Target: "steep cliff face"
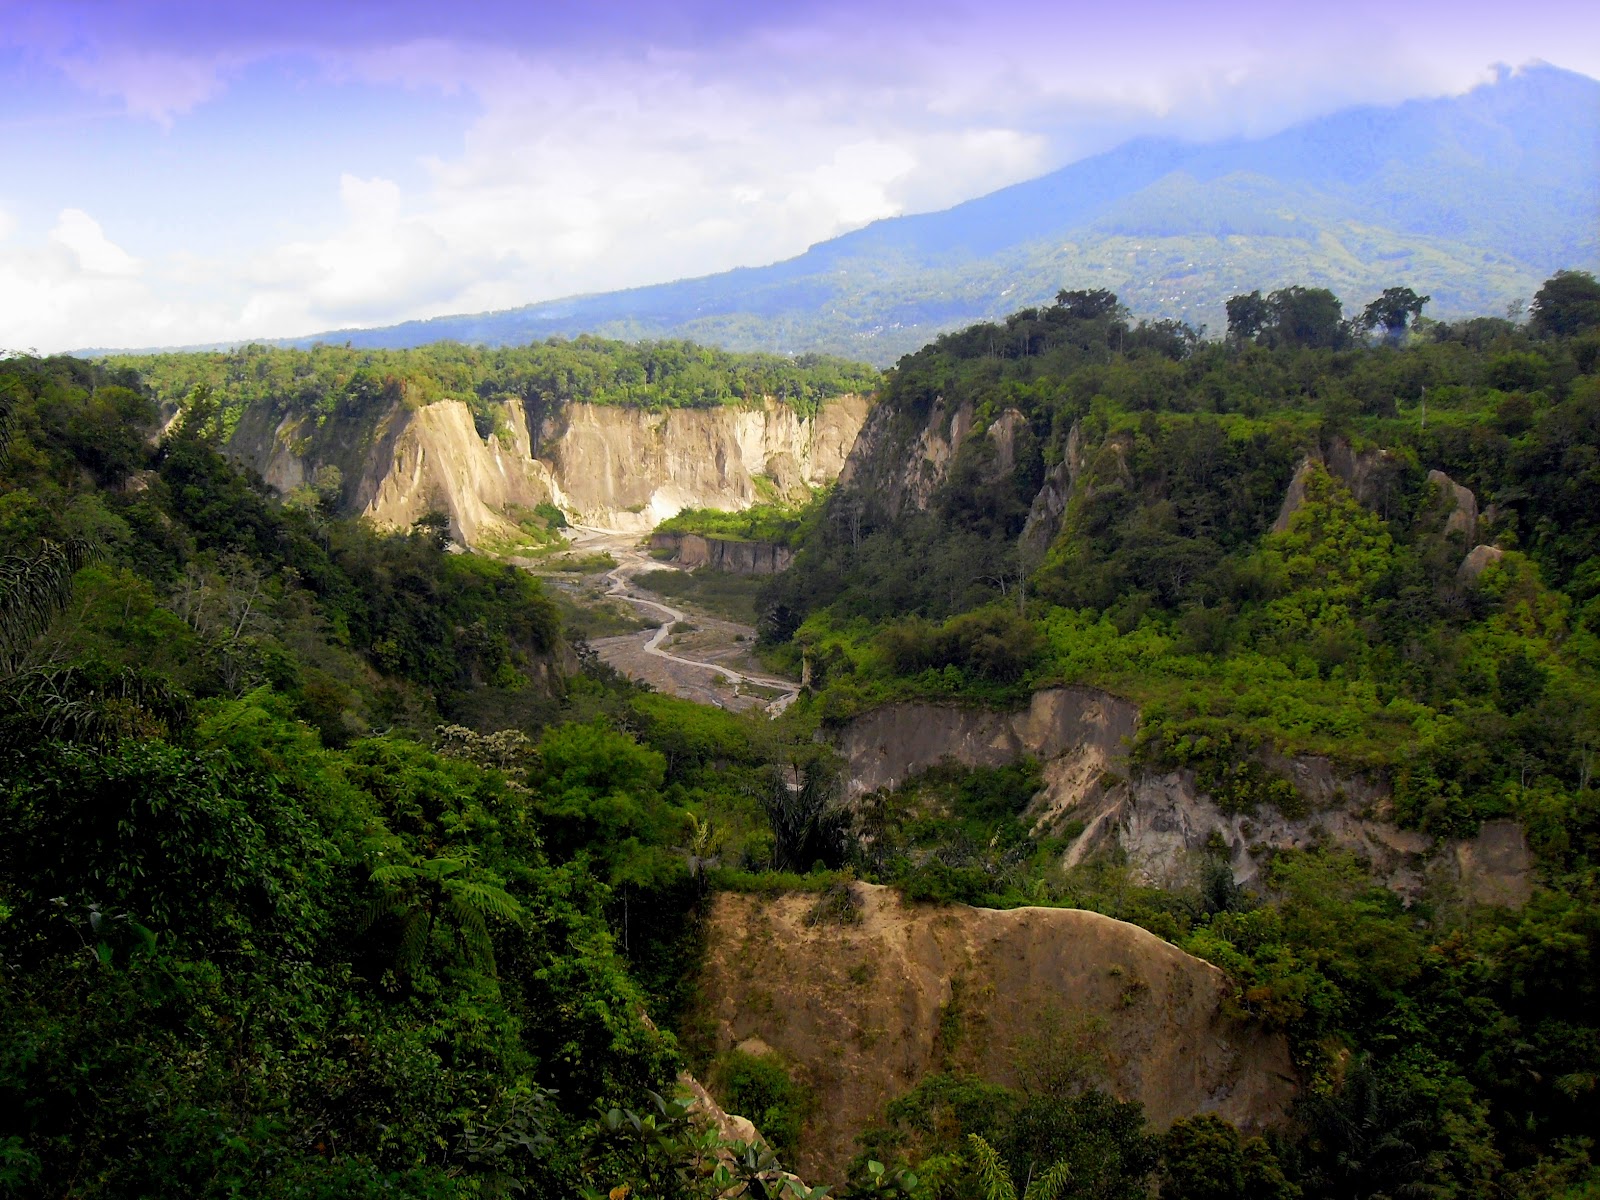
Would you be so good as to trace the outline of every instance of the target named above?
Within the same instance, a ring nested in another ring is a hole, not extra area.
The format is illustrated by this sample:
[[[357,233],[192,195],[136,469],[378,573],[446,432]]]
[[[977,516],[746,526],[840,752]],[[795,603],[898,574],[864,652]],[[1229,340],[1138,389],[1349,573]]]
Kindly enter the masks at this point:
[[[670,552],[672,559],[685,569],[692,570],[702,567],[731,574],[747,576],[764,576],[780,573],[793,562],[794,552],[790,547],[769,542],[730,539],[704,536],[698,534],[654,533],[650,540],[651,550]]]
[[[575,403],[534,422],[521,404],[509,401],[493,412],[495,431],[482,437],[466,404],[451,399],[418,408],[395,402],[365,412],[337,414],[319,427],[301,416],[274,423],[266,412],[246,413],[229,447],[283,492],[313,478],[320,467],[337,466],[345,479],[344,507],[386,526],[406,528],[430,508],[449,512],[453,536],[467,543],[516,534],[516,509],[553,502],[579,522],[617,530],[646,530],[685,507],[743,509],[773,490],[788,497],[838,477],[867,415],[870,399],[852,394],[827,403],[814,418],[803,418],[787,405],[769,401],[757,408],[674,409],[659,411]]]
[[[1105,1023],[1095,1043],[1106,1052],[1110,1091],[1141,1102],[1157,1127],[1198,1112],[1215,1112],[1249,1131],[1282,1121],[1296,1088],[1285,1038],[1223,1014],[1222,1004],[1231,987],[1221,971],[1135,926],[1079,910],[1029,908],[1001,911],[952,906],[906,905],[892,889],[856,883],[859,920],[843,924],[812,920],[815,895],[719,895],[710,910],[699,1014],[717,1049],[773,1050],[813,1091],[818,1103],[801,1136],[798,1170],[810,1182],[840,1182],[858,1130],[881,1118],[883,1104],[934,1070],[968,1070],[991,1082],[1016,1085],[1019,1054],[1055,1022],[1089,1017]]]
[[[1375,878],[1404,896],[1415,897],[1431,882],[1478,903],[1517,905],[1529,898],[1533,859],[1521,827],[1512,822],[1488,822],[1474,839],[1441,841],[1391,823],[1391,793],[1385,781],[1340,774],[1326,758],[1268,756],[1263,764],[1293,784],[1306,810],[1293,818],[1265,805],[1250,813],[1226,813],[1197,785],[1193,772],[1130,771],[1126,750],[1138,726],[1137,706],[1093,688],[1053,688],[1035,694],[1028,709],[1012,713],[929,704],[892,704],[860,717],[840,731],[834,744],[848,762],[848,798],[896,785],[945,759],[971,766],[1001,766],[1027,754],[1041,761],[1044,784],[1028,810],[1037,833],[1059,833],[1074,823],[1082,828],[1067,850],[1065,865],[1078,865],[1098,853],[1118,851],[1142,882],[1169,886],[1191,881],[1208,844],[1220,837],[1238,883],[1250,883],[1258,878],[1265,851],[1327,845],[1351,851],[1367,862]]]
[[[947,475],[955,453],[972,429],[973,409],[969,403],[949,407],[941,397],[923,422],[906,413],[879,406],[870,415],[840,476],[840,483],[860,489],[892,517],[904,512],[924,509]]]
[[[813,420],[802,419],[792,408],[769,401],[759,409],[677,409],[656,413],[610,406],[572,405],[546,427],[541,454],[562,488],[563,504],[586,522],[622,529],[648,529],[687,506],[742,510],[762,497],[755,478],[764,476],[785,496],[837,479],[867,416],[867,398],[845,396],[827,404]]]

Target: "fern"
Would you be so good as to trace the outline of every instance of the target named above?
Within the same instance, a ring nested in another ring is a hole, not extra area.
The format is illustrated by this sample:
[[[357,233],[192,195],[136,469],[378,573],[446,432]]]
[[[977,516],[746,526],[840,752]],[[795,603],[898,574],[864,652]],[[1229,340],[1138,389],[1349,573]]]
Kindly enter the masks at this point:
[[[968,1137],[971,1157],[982,1189],[982,1200],[1016,1200],[1016,1194],[1009,1170],[992,1146],[984,1138],[971,1133]],[[1072,1172],[1068,1163],[1064,1160],[1055,1164],[1027,1185],[1022,1200],[1059,1200],[1072,1181]]]

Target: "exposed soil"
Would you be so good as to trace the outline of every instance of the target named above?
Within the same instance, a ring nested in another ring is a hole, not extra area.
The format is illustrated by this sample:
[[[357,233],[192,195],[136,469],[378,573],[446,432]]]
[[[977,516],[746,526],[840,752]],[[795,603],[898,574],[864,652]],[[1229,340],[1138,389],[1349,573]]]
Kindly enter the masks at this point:
[[[1016,1086],[1021,1055],[1037,1057],[1053,1021],[1096,1021],[1091,1041],[1104,1058],[1108,1087],[1121,1098],[1139,1100],[1158,1129],[1196,1112],[1215,1112],[1247,1131],[1281,1122],[1297,1088],[1285,1037],[1227,1014],[1231,986],[1222,972],[1138,927],[1086,911],[1044,908],[1008,910],[906,904],[892,888],[852,884],[859,907],[854,920],[818,919],[815,893],[762,897],[724,892],[716,898],[709,916],[699,1018],[715,1053],[741,1046],[746,1052],[775,1053],[812,1091],[817,1103],[801,1137],[798,1170],[811,1183],[840,1181],[857,1132],[883,1118],[883,1104],[935,1070],[970,1071],[991,1082]]]

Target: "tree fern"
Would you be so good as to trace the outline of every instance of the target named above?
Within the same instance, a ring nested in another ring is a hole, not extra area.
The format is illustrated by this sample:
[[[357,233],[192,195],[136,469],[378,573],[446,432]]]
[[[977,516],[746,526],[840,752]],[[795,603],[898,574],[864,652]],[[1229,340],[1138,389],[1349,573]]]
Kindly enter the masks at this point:
[[[1024,1200],[1059,1200],[1073,1180],[1069,1163],[1063,1160],[1032,1181],[1025,1191]]]
[[[486,873],[479,873],[469,852],[424,859],[414,857],[406,862],[387,862],[372,869],[369,877],[381,890],[368,905],[364,926],[369,928],[388,915],[399,919],[400,933],[395,952],[395,967],[402,975],[411,976],[421,967],[440,915],[446,916],[458,935],[464,958],[472,965],[491,973],[495,970],[489,918],[515,924],[524,914],[519,902]]]

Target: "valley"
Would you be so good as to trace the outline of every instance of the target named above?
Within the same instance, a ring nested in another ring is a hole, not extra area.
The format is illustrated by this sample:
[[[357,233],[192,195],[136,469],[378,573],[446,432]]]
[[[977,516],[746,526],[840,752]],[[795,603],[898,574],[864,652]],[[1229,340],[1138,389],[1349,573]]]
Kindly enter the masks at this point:
[[[642,594],[633,579],[640,572],[663,569],[661,564],[642,553],[637,536],[579,526],[571,543],[580,554],[605,553],[619,564],[605,574],[606,594],[645,611],[652,619],[664,618],[659,625],[638,634],[598,639],[591,644],[601,660],[631,679],[688,700],[738,711],[756,708],[776,717],[797,697],[798,681],[778,678],[763,670],[752,654],[756,636],[754,627],[729,621],[701,609],[675,608]]]
[[[1050,1169],[1095,1181],[1081,1196],[1181,1195],[1222,1161],[1236,1200],[1331,1199],[1410,1187],[1557,1200],[1541,1181],[1587,1173],[1595,936],[1596,521],[1600,283],[1574,272],[1546,280],[1529,321],[1416,322],[1417,296],[1392,334],[1345,321],[1319,288],[1240,296],[1230,335],[1210,341],[1127,315],[1115,294],[1086,290],[934,341],[879,377],[858,366],[599,342],[372,353],[346,347],[87,361],[4,359],[6,618],[0,674],[0,987],[33,1049],[0,1062],[7,1096],[60,1098],[91,1077],[104,1104],[30,1107],[14,1159],[53,1181],[82,1153],[124,1194],[264,1171],[284,1195],[339,1179],[455,1195],[512,1180],[540,1195],[598,1186],[705,1200],[741,1183],[942,1200],[975,1194],[980,1144],[1014,1183]],[[716,1131],[766,1150],[716,1144],[672,1097],[681,1085]],[[187,1147],[231,1129],[216,1155]]]
[[[1600,28],[1588,5],[587,4],[297,5],[5,0],[0,208],[0,1200],[1600,1200]]]

